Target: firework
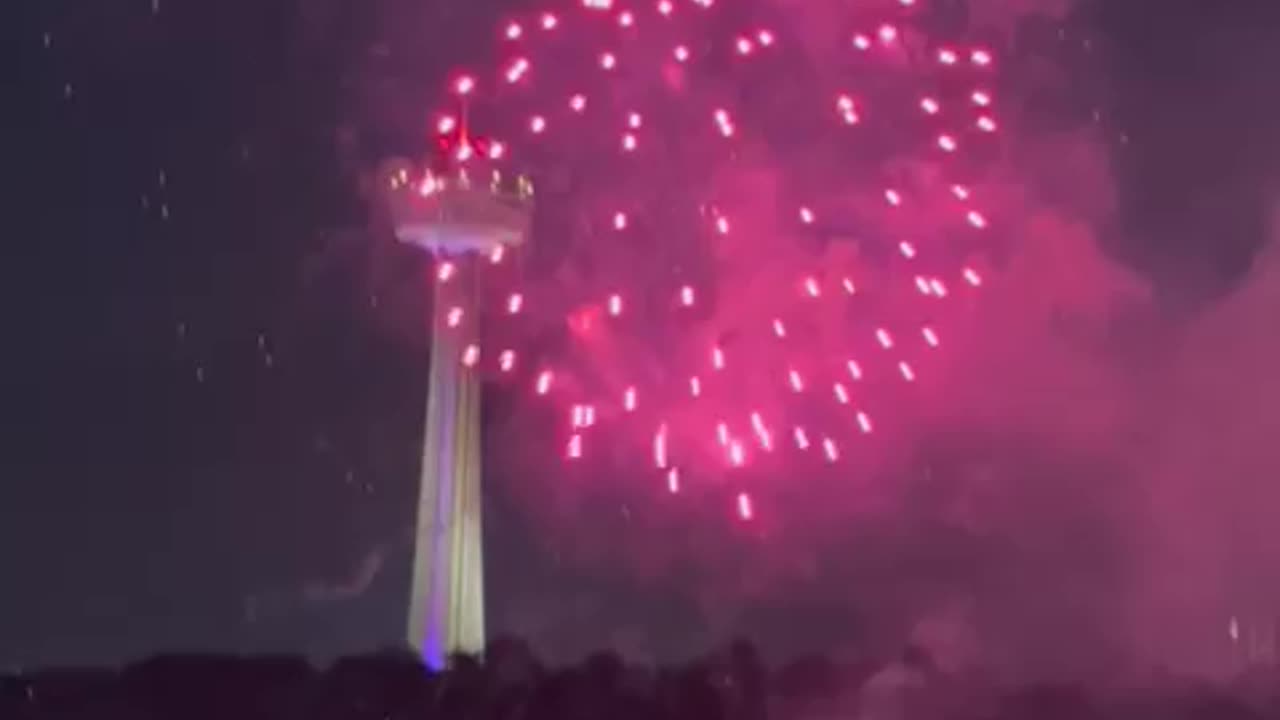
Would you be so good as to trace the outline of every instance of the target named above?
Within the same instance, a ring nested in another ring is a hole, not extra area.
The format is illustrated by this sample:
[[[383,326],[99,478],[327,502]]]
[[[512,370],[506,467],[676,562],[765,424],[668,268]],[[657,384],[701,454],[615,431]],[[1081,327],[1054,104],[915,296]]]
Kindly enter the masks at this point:
[[[748,468],[801,463],[855,465],[885,418],[907,403],[945,355],[957,305],[984,286],[981,258],[995,222],[982,205],[981,179],[1000,139],[995,81],[1001,63],[992,49],[957,38],[932,37],[926,4],[896,0],[849,17],[841,57],[817,62],[776,5],[708,0],[584,1],[503,20],[494,36],[500,60],[491,68],[458,73],[430,129],[436,142],[429,173],[409,180],[427,197],[441,181],[511,183],[537,206],[532,248],[491,248],[484,268],[490,325],[459,359],[470,371],[492,373],[561,410],[563,461],[580,462],[606,442],[651,468],[655,488],[678,494],[702,477],[728,481],[737,516],[752,520],[763,508],[738,478]],[[519,344],[538,334],[531,327],[564,339],[534,352]],[[480,318],[450,313],[446,331],[463,333]],[[529,255],[540,255],[539,272],[506,270]],[[441,258],[434,282],[451,283],[457,270]]]

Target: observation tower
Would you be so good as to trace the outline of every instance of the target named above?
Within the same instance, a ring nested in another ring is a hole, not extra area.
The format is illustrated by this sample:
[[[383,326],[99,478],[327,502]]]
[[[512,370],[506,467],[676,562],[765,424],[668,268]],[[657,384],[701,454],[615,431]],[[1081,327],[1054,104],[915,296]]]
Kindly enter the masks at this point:
[[[488,171],[457,161],[471,158],[472,148],[464,133],[450,162],[423,167],[398,158],[385,162],[379,175],[384,201],[398,240],[429,252],[437,259],[428,385],[417,510],[407,640],[430,667],[441,668],[450,654],[482,652],[485,642],[482,531],[480,381],[475,372],[480,353],[478,327],[480,278],[478,273],[481,262],[522,244],[528,236],[532,206],[532,186],[523,176],[507,181],[496,170]]]

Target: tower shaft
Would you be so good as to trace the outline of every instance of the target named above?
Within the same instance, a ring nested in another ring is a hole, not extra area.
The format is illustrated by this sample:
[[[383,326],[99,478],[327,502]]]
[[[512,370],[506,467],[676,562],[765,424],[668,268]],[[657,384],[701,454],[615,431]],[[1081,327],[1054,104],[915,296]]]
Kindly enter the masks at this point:
[[[475,326],[477,298],[475,258],[455,259],[456,275],[447,282],[436,282],[430,367],[416,524],[408,634],[408,640],[430,667],[441,668],[451,653],[479,653],[485,644],[483,584],[481,466],[480,381],[460,361],[467,345],[476,341]],[[456,327],[449,327],[449,314],[461,309],[463,321]]]

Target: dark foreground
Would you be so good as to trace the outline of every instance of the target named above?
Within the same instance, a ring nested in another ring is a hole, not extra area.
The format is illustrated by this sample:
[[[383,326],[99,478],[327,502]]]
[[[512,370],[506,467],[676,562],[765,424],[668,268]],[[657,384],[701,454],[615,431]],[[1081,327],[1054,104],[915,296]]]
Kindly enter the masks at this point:
[[[0,719],[85,718],[287,720],[447,718],[451,720],[717,720],[952,720],[1226,720],[1280,717],[1280,684],[1275,670],[1259,670],[1232,684],[1216,686],[1163,676],[1097,690],[1074,685],[1001,688],[977,678],[959,679],[937,671],[927,660],[910,654],[891,664],[837,665],[820,658],[806,659],[772,671],[765,670],[748,648],[740,647],[707,660],[679,668],[631,667],[612,654],[596,655],[571,668],[546,669],[518,642],[492,648],[485,662],[459,657],[447,672],[428,672],[409,654],[393,653],[347,658],[321,669],[292,656],[246,658],[204,655],[158,657],[117,670],[69,669],[0,675]]]

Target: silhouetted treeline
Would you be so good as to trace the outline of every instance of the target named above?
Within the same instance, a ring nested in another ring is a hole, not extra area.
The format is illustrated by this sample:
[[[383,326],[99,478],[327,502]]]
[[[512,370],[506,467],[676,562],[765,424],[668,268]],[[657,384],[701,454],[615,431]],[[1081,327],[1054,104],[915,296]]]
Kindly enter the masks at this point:
[[[841,665],[816,655],[768,672],[748,643],[736,643],[726,651],[680,667],[655,668],[630,665],[613,653],[598,653],[571,667],[547,668],[518,640],[499,640],[491,646],[484,659],[457,656],[446,671],[428,671],[412,653],[392,652],[345,658],[324,669],[295,656],[240,657],[212,655],[159,656],[121,669],[63,669],[0,675],[0,718],[11,720],[54,718],[61,720],[93,719],[376,720],[764,720],[775,717],[790,720],[1229,720],[1280,717],[1280,693],[1274,672],[1259,672],[1227,688],[1162,677],[1147,680],[1139,690],[1087,690],[1072,685],[1001,688],[976,676],[948,677],[917,649],[889,662]]]

